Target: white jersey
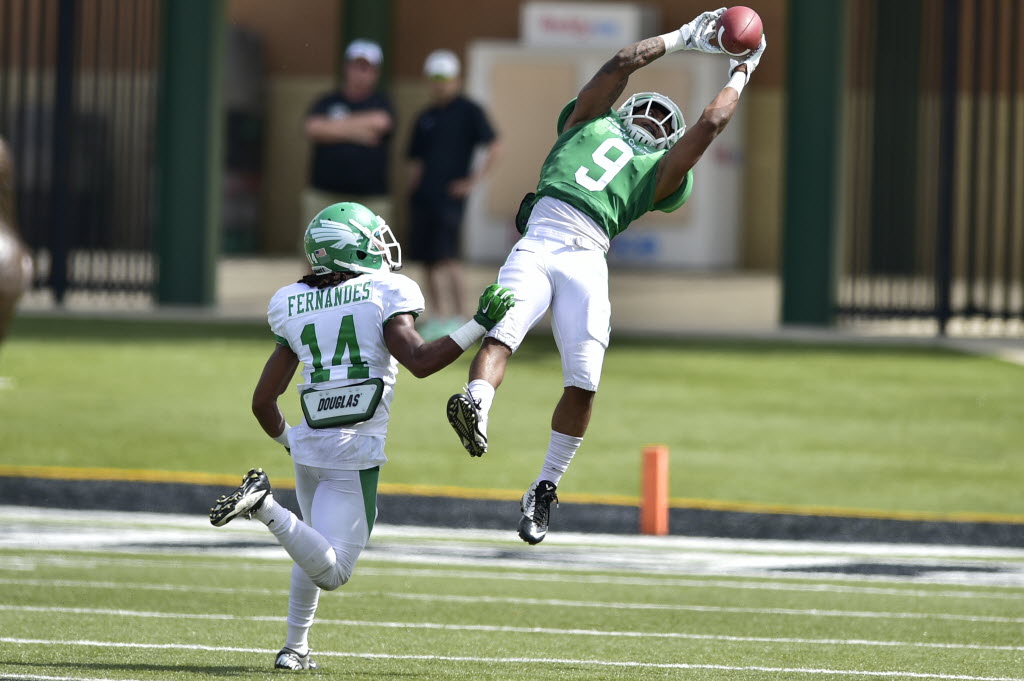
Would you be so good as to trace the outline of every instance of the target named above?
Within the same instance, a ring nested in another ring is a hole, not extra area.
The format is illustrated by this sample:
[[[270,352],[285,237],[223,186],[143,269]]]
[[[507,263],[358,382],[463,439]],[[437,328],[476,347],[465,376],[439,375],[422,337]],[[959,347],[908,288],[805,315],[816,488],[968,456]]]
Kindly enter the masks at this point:
[[[361,275],[329,288],[317,289],[298,283],[283,287],[272,297],[268,310],[268,320],[277,342],[290,348],[303,364],[303,382],[298,388],[300,394],[311,388],[323,389],[358,384],[370,379],[382,379],[383,393],[375,412],[368,420],[352,425],[317,429],[311,428],[305,419],[290,430],[289,439],[292,456],[296,463],[315,467],[354,470],[370,468],[385,463],[384,444],[399,363],[386,348],[383,332],[385,322],[398,314],[409,313],[418,315],[424,310],[424,298],[417,284],[404,275],[383,272]]]

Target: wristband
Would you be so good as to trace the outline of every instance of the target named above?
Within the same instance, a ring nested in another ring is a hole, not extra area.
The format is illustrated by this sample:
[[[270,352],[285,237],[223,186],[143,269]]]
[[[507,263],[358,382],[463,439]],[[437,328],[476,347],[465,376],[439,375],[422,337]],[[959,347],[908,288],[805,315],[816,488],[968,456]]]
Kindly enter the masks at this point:
[[[291,427],[285,422],[284,430],[278,436],[271,438],[286,448],[290,447],[288,438],[288,434]]]
[[[474,320],[470,320],[465,324],[455,331],[449,334],[450,338],[464,351],[472,345],[476,344],[486,333],[486,328]]]
[[[676,30],[659,36],[663,41],[665,45],[665,52],[668,53],[683,49],[684,43],[681,29]]]
[[[730,87],[736,90],[739,95],[742,91],[748,79],[748,74],[737,70],[733,72],[731,77],[725,87]]]

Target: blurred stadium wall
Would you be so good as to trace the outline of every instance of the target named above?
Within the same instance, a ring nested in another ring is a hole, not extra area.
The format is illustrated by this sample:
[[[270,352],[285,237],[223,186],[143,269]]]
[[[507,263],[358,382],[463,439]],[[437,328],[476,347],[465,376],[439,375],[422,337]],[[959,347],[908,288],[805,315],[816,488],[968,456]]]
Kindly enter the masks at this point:
[[[316,94],[334,87],[344,46],[352,37],[375,37],[385,48],[384,77],[398,111],[393,189],[400,200],[403,160],[411,121],[428,97],[419,73],[424,56],[438,46],[453,49],[463,58],[468,82],[479,81],[479,45],[517,45],[523,0],[455,0],[305,0],[293,4],[272,0],[0,0],[0,136],[9,140],[15,160],[17,223],[34,259],[36,291],[51,292],[59,305],[65,291],[133,294],[158,303],[212,304],[219,254],[290,255],[301,228],[299,195],[307,174],[309,145],[301,132],[304,114]],[[717,144],[699,170],[706,184],[731,203],[733,189],[710,172],[718,161],[740,167],[743,178],[731,269],[781,284],[781,323],[822,325],[879,320],[919,321],[942,334],[951,321],[968,331],[1024,336],[1024,99],[1024,53],[1017,44],[1024,33],[1024,4],[1018,0],[745,0],[763,19],[770,46],[743,99],[742,114],[725,134],[742,133],[740,145]],[[561,72],[565,87],[555,87],[544,70],[516,87],[494,86],[488,106],[502,111],[548,97],[530,122],[542,150],[557,98],[572,96],[584,67],[565,78],[566,64],[553,57],[550,73]],[[646,7],[656,19],[648,34],[669,31],[712,6],[689,0],[650,0],[621,7]],[[505,165],[526,188],[533,182],[537,163],[511,148]],[[711,57],[675,55],[634,76],[632,87],[643,87],[653,72]],[[407,232],[403,200],[390,220],[402,237]],[[573,2],[588,11],[617,4]]]

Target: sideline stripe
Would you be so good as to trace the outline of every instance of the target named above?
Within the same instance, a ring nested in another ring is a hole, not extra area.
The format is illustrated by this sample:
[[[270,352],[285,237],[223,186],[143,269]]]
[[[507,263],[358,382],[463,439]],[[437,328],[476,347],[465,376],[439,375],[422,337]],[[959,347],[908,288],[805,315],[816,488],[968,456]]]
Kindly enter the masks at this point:
[[[1019,524],[1024,524],[1024,515],[1014,514],[975,512],[885,511],[868,509],[807,505],[767,504],[695,498],[670,498],[669,503],[670,508],[750,513],[837,517],[867,518],[887,520]],[[175,483],[236,486],[240,476],[180,471],[165,471],[138,469],[96,468],[47,466],[0,465],[0,477],[27,477],[87,481],[117,481]],[[445,486],[381,483],[377,492],[385,494],[510,501],[520,500],[522,492],[517,490],[479,489]],[[564,502],[638,507],[639,497],[625,495],[567,494],[560,497]],[[294,479],[275,479],[274,486],[285,489],[294,489]]]
[[[1024,617],[1012,617],[939,613],[822,610],[818,609],[761,608],[643,603],[609,602],[486,596],[464,596],[445,594],[413,594],[375,591],[359,592],[348,591],[338,595],[345,598],[390,598],[415,601],[469,603],[505,603],[532,605],[629,610],[654,610],[807,616],[812,617],[840,617],[886,619],[930,619],[956,621],[1017,624],[1024,623]],[[71,581],[35,579],[0,579],[0,584],[57,588],[106,588],[126,591],[137,590],[176,591],[190,593],[203,593],[280,595],[289,593],[285,590],[220,587],[206,587],[195,585],[155,584],[128,582]]]
[[[774,581],[764,581],[709,579],[696,579],[677,577],[624,577],[608,575],[563,574],[554,572],[539,574],[519,572],[500,572],[488,570],[389,568],[361,567],[358,574],[366,576],[404,577],[449,579],[454,578],[577,584],[583,583],[662,587],[676,586],[681,587],[784,591],[819,593],[842,593],[919,598],[941,597],[969,599],[1024,600],[1024,594],[1001,591],[965,591],[855,586],[830,583],[793,583]],[[280,564],[235,565],[213,562],[194,561],[186,563],[175,560],[96,558],[71,559],[51,556],[28,558],[0,556],[0,572],[36,570],[39,565],[58,568],[71,567],[78,571],[100,569],[105,566],[144,567],[167,569],[194,569],[244,571],[271,571],[278,573],[283,569]]]
[[[1018,677],[998,677],[927,673],[893,670],[847,670],[820,668],[793,668],[676,663],[662,663],[584,659],[464,656],[423,655],[400,655],[365,652],[316,651],[315,657],[329,657],[483,663],[505,663],[520,664],[524,663],[597,666],[626,668],[697,669],[731,671],[753,671],[773,673],[796,673],[814,675],[946,679],[956,681],[1024,681]],[[182,650],[212,652],[228,652],[251,653],[272,655],[278,653],[278,649],[269,649],[234,647],[220,647],[186,644],[150,644],[80,640],[24,639],[3,637],[0,642],[22,645],[49,645]]]
[[[315,623],[319,626],[325,625],[348,626],[362,628],[373,627],[391,629],[420,629],[454,631],[470,631],[494,633],[512,633],[627,638],[656,638],[790,644],[871,646],[880,647],[915,647],[939,649],[959,649],[1024,652],[1024,646],[997,645],[966,643],[914,642],[859,639],[819,639],[699,634],[675,632],[647,632],[583,629],[559,629],[555,628],[452,624],[425,622],[389,622],[318,618]],[[225,614],[172,613],[110,609],[31,606],[0,604],[0,611],[76,614],[164,619],[183,619],[229,621],[282,622],[286,619],[281,616],[248,616]]]

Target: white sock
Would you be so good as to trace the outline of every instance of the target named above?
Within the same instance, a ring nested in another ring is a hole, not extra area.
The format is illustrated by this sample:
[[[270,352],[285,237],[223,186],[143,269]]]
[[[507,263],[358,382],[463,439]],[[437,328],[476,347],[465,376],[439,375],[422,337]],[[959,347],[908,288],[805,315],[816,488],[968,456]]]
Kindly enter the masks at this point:
[[[582,442],[582,437],[569,436],[552,430],[544,463],[537,481],[548,480],[557,486],[562,476],[566,471],[572,459]]]
[[[308,653],[308,635],[317,608],[320,590],[311,580],[302,567],[296,562],[293,566],[291,577],[287,623],[287,636],[284,646],[302,656]],[[307,543],[312,539],[319,549],[319,541],[307,536],[305,543],[293,531],[304,525],[291,511],[277,503],[272,494],[266,497],[258,509],[253,513],[253,517],[266,525],[279,540],[290,535],[290,544]],[[323,569],[318,563],[313,569]],[[286,550],[291,551],[286,545]]]
[[[495,393],[495,389],[490,383],[483,379],[478,379],[471,381],[468,385],[468,390],[471,397],[475,400],[479,402],[479,406],[484,415],[488,414],[494,399]]]
[[[307,654],[309,649],[308,634],[313,622],[321,590],[312,582],[302,569],[296,564],[292,569],[287,622],[287,636],[284,646],[301,655]]]
[[[285,508],[277,503],[272,494],[268,494],[264,499],[257,510],[253,512],[253,518],[261,522],[269,527],[272,527],[271,523],[276,524],[284,522],[286,516],[292,513]]]

